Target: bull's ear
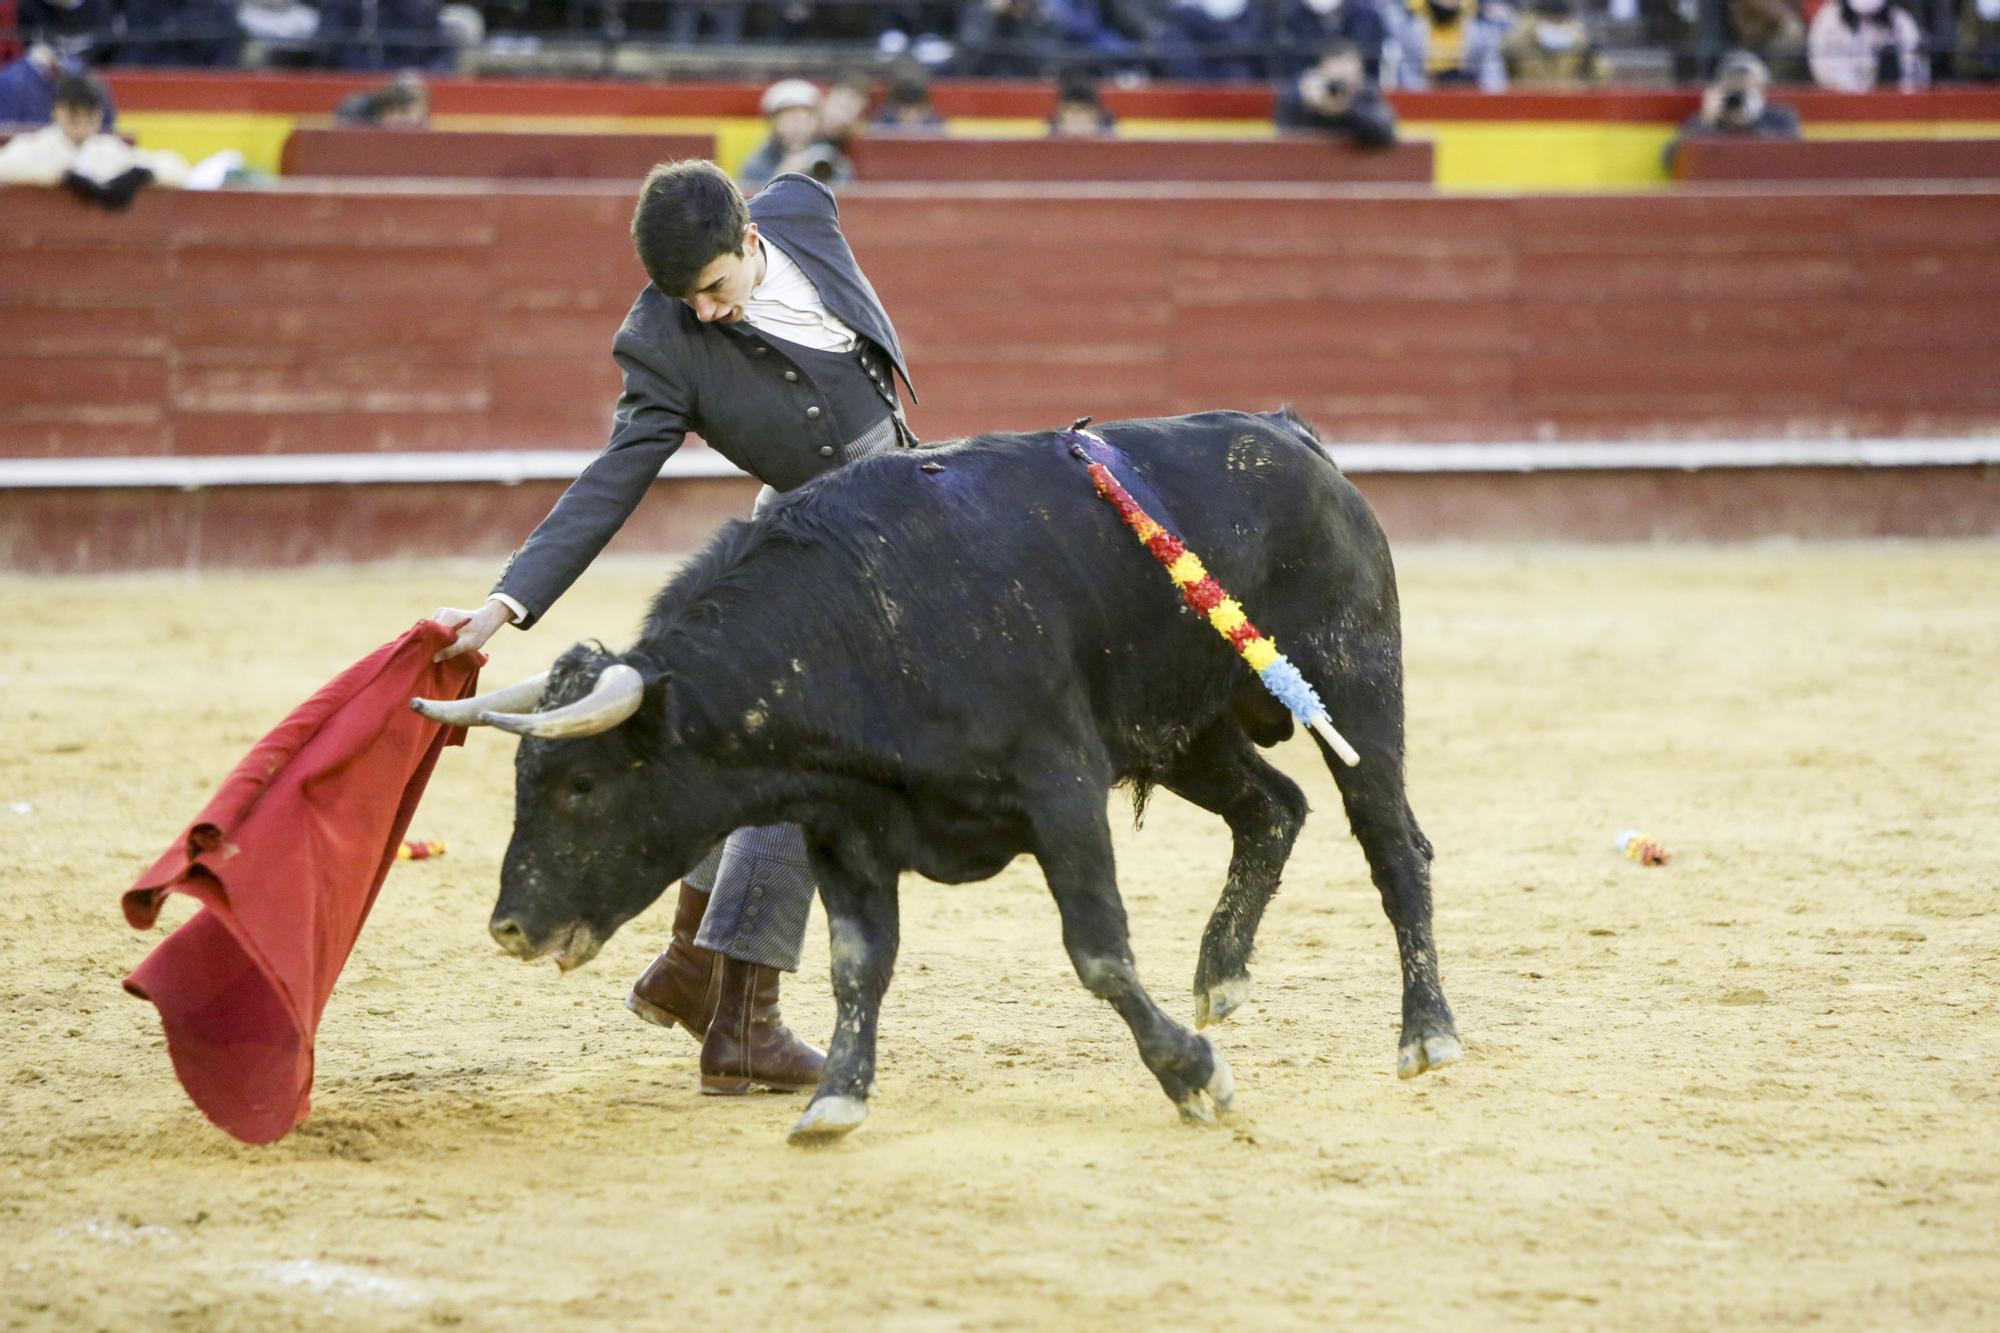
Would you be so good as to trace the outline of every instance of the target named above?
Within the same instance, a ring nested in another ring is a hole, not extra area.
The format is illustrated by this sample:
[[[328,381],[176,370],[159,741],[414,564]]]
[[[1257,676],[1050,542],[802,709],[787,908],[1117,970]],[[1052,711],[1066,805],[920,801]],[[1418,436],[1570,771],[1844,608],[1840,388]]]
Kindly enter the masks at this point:
[[[671,674],[665,674],[647,683],[639,715],[646,727],[661,745],[684,745],[689,719],[685,703],[685,688],[676,689]]]

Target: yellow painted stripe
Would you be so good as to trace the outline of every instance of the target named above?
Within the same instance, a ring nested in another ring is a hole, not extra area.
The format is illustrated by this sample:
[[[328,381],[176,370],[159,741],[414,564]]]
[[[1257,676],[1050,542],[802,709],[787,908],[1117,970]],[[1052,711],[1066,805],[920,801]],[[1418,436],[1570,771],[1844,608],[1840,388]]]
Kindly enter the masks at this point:
[[[148,149],[172,151],[193,162],[230,148],[241,152],[252,170],[276,174],[283,145],[300,118],[289,114],[257,113],[128,112],[119,115],[119,129],[133,135],[138,146]]]
[[[1658,124],[1621,125],[1595,122],[1410,121],[1403,131],[1436,141],[1438,187],[1454,192],[1579,191],[1662,188],[1669,182],[1660,155],[1674,129]],[[326,118],[267,113],[129,112],[120,121],[144,148],[173,150],[193,162],[228,147],[242,151],[250,168],[275,174],[284,142],[296,124],[328,124]],[[764,124],[755,117],[550,117],[470,115],[437,117],[438,128],[459,130],[715,133],[718,163],[733,173],[764,139]],[[1806,125],[1806,137],[1815,139],[2000,138],[2000,122],[1881,121]],[[1132,138],[1267,137],[1275,131],[1263,121],[1133,120],[1121,125],[1121,133]],[[957,134],[1031,138],[1047,132],[1040,119],[961,118],[951,123]]]

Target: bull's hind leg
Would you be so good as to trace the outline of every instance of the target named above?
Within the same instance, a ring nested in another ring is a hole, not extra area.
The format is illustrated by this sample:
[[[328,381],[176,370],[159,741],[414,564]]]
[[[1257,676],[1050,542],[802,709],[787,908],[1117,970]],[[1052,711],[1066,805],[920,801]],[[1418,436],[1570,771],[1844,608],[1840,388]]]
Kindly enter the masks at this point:
[[[813,859],[829,921],[831,979],[836,1001],[836,1026],[817,1091],[788,1136],[795,1146],[828,1143],[849,1133],[865,1119],[874,1082],[877,1028],[881,1004],[891,977],[899,941],[899,910],[896,873],[873,865],[873,857],[836,855],[815,847]]]
[[[1297,785],[1261,757],[1247,734],[1232,717],[1209,729],[1187,752],[1163,781],[1169,790],[1225,819],[1232,833],[1233,849],[1227,880],[1203,935],[1193,989],[1197,1027],[1226,1018],[1247,998],[1250,980],[1247,969],[1265,907],[1278,889],[1280,877],[1307,812],[1307,802]]]
[[[1131,1029],[1142,1058],[1186,1121],[1206,1122],[1230,1110],[1234,1092],[1231,1070],[1213,1043],[1180,1025],[1164,1013],[1140,983],[1130,948],[1126,914],[1116,888],[1111,838],[1103,802],[1110,783],[1082,779],[1032,815],[1036,853],[1061,916],[1065,945],[1079,978],[1091,993],[1111,1004]]]
[[[1352,830],[1363,850],[1397,940],[1403,985],[1402,1022],[1397,1068],[1398,1076],[1406,1079],[1457,1060],[1463,1054],[1452,1013],[1443,993],[1433,935],[1430,872],[1432,852],[1408,804],[1403,771],[1400,670],[1383,671],[1372,684],[1345,683],[1326,694],[1334,722],[1360,753],[1360,766],[1349,769],[1316,734],[1314,739],[1339,788]]]

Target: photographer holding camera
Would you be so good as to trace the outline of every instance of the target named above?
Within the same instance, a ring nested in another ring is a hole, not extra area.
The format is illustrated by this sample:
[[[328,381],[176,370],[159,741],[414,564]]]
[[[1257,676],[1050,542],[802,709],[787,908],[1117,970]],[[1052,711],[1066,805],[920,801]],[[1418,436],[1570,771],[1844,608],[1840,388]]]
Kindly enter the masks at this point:
[[[1793,107],[1767,102],[1765,93],[1770,75],[1762,60],[1748,51],[1733,51],[1722,58],[1715,79],[1704,92],[1700,111],[1688,119],[1666,149],[1663,157],[1670,172],[1679,145],[1690,138],[1724,136],[1793,139],[1800,137],[1800,120]]]
[[[1273,116],[1280,129],[1317,131],[1345,136],[1359,146],[1376,148],[1392,146],[1396,140],[1394,114],[1380,90],[1367,78],[1361,52],[1353,42],[1342,40],[1329,44],[1315,63],[1281,88]]]
[[[745,161],[737,176],[744,193],[756,193],[778,175],[793,172],[804,174],[832,188],[849,183],[854,179],[852,164],[839,148],[821,139],[821,93],[815,85],[803,79],[785,79],[771,85],[763,95],[759,106],[770,127],[770,138]]]

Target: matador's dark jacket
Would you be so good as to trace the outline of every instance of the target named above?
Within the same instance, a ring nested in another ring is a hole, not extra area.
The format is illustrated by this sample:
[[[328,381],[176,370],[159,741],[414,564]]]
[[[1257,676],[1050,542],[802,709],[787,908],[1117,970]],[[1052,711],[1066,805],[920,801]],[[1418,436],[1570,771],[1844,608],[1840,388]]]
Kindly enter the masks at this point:
[[[862,336],[859,355],[824,354],[767,336],[748,324],[703,323],[685,302],[649,284],[639,295],[614,340],[613,353],[624,379],[609,441],[507,564],[493,590],[521,602],[531,625],[571,586],[635,509],[665,462],[693,431],[738,467],[782,492],[846,462],[846,448],[859,434],[853,408],[858,399],[875,403],[877,420],[895,403],[895,375],[915,394],[893,325],[840,231],[835,196],[823,185],[802,174],[781,175],[748,203],[750,219],[810,277],[828,311]]]

